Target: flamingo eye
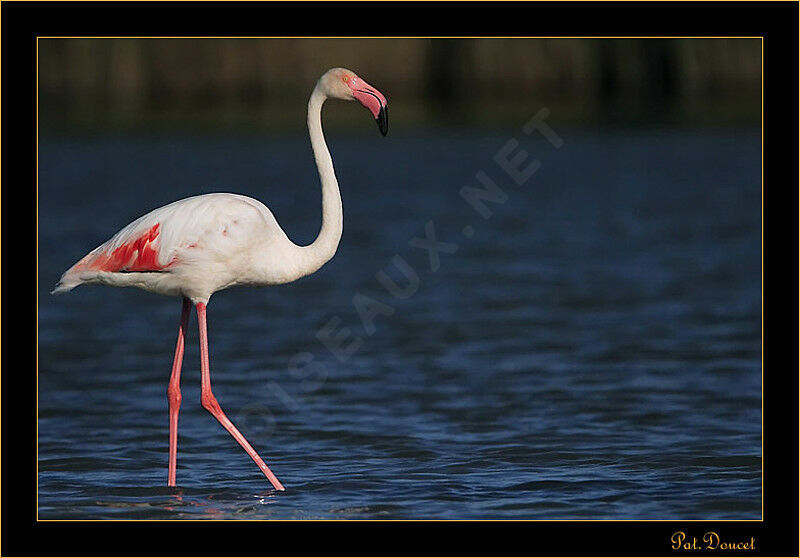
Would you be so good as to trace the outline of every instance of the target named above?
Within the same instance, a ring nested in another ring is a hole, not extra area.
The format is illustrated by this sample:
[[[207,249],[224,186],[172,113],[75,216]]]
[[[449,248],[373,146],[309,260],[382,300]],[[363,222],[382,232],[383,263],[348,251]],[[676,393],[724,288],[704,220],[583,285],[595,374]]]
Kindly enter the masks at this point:
[[[350,79],[348,75],[344,75],[346,76],[342,76],[344,77],[342,78],[345,83],[349,82]]]

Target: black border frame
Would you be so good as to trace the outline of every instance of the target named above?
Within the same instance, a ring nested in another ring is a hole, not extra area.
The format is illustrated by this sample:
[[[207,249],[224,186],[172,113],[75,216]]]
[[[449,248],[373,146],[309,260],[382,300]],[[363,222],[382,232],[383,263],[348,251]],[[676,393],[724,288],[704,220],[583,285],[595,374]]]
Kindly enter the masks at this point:
[[[756,550],[737,552],[744,555],[798,556],[798,337],[796,329],[777,323],[784,307],[797,308],[798,155],[798,2],[314,2],[314,20],[308,20],[309,2],[2,2],[2,187],[2,266],[6,272],[0,287],[6,303],[2,318],[2,448],[2,556],[134,555],[421,555],[660,555],[704,553],[671,550],[670,535],[678,529],[697,536],[712,529],[730,539],[757,537]],[[129,35],[453,36],[565,35],[570,36],[764,36],[764,385],[764,520],[760,522],[569,522],[494,522],[490,521],[414,522],[36,522],[35,413],[36,322],[35,76],[36,36]],[[21,310],[8,302],[25,299]],[[781,280],[789,277],[792,284],[782,289]],[[788,250],[777,244],[791,238]]]

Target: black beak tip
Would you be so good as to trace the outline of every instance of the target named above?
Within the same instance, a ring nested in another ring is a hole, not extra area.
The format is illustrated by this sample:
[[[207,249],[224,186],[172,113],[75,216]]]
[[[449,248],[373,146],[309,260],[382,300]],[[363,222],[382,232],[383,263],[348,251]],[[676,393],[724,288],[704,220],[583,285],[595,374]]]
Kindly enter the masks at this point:
[[[377,124],[380,131],[383,136],[386,136],[388,131],[388,107],[381,107],[381,108],[376,119]]]

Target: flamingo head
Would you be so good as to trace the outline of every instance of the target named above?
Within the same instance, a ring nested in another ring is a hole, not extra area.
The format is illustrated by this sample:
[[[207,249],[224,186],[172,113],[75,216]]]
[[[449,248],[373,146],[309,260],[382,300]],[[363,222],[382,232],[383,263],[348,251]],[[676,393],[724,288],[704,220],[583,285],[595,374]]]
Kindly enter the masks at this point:
[[[383,94],[359,77],[352,71],[342,68],[333,68],[325,73],[320,79],[320,84],[325,94],[329,97],[352,101],[358,101],[369,110],[375,119],[382,135],[386,136],[388,129],[388,102]]]

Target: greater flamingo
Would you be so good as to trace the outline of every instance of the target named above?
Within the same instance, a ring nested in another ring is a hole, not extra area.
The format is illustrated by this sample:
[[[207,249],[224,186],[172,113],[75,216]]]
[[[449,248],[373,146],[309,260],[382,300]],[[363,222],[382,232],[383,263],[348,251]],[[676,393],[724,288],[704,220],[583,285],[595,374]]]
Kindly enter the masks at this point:
[[[167,392],[169,405],[169,445],[168,486],[175,486],[178,414],[181,402],[180,381],[185,335],[192,304],[197,310],[201,361],[201,403],[239,443],[277,490],[285,489],[255,450],[222,411],[211,389],[206,314],[206,308],[212,293],[235,285],[266,286],[287,283],[315,272],[335,255],[342,233],[342,205],[338,184],[321,125],[321,110],[326,98],[357,100],[371,112],[384,136],[388,129],[387,99],[349,69],[332,68],[319,79],[310,97],[307,118],[310,139],[321,182],[322,198],[322,224],[317,238],[309,246],[298,246],[289,239],[267,207],[255,199],[231,193],[214,193],[187,198],[156,209],[129,224],[109,240],[92,251],[64,273],[54,290],[54,294],[66,292],[81,284],[100,284],[135,287],[160,294],[182,297],[183,304],[176,348]]]

